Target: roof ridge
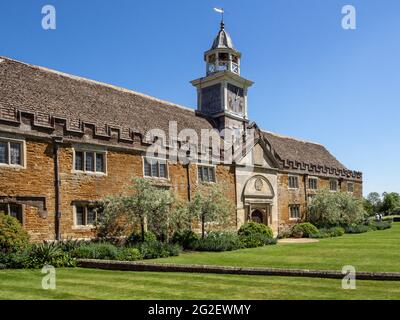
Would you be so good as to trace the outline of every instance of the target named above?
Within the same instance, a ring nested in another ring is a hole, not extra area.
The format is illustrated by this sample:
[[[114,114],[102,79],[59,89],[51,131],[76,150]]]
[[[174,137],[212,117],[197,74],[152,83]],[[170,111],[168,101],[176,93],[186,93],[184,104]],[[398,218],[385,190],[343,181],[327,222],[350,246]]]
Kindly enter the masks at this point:
[[[317,142],[306,140],[301,139],[285,135],[280,134],[265,130],[261,129],[262,132],[270,134],[275,136],[281,138],[289,139],[304,143],[310,143],[312,144],[321,146],[325,148],[326,147],[322,144]]]
[[[13,59],[5,56],[0,56],[0,62],[1,64],[4,60],[8,61],[12,61],[32,68],[51,73],[56,74],[61,76],[79,81],[87,82],[93,84],[102,85],[100,86],[106,87],[122,92],[132,94],[161,103],[180,108],[195,113],[194,109],[165,100],[160,99],[146,94],[122,87],[91,79],[83,77],[70,74],[65,72],[59,71],[45,67],[32,64]]]

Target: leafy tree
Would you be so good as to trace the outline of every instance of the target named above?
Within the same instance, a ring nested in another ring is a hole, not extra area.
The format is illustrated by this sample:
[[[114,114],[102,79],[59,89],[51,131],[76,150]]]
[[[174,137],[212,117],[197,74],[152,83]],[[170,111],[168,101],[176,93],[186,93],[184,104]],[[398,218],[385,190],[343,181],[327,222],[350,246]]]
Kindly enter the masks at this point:
[[[146,226],[155,234],[158,239],[165,241],[177,230],[182,229],[190,229],[192,219],[194,215],[189,215],[189,208],[187,204],[176,199],[170,190],[153,186],[150,181],[142,178],[134,178],[132,184],[124,194],[105,198],[101,203],[103,211],[96,226],[98,231],[99,236],[126,236],[132,234],[132,231],[139,227],[142,241],[145,241],[145,232]]]
[[[234,208],[232,202],[226,198],[222,189],[217,185],[203,185],[199,186],[192,200],[188,205],[188,210],[192,216],[196,217],[201,223],[202,238],[205,238],[206,224],[210,223],[214,223],[222,227],[228,226],[232,223],[232,219]]]
[[[394,192],[388,193],[384,192],[386,193],[383,193],[383,199],[381,209],[384,213],[392,213],[400,209],[400,194]]]
[[[364,207],[368,214],[371,215],[372,215],[381,211],[382,203],[381,197],[378,192],[373,192],[369,194],[368,195],[366,199],[364,199]]]
[[[364,209],[362,200],[354,197],[346,193],[338,192],[333,193],[325,190],[318,192],[318,193],[307,207],[307,220],[315,225],[319,227],[345,226],[360,222],[365,218],[366,214]]]

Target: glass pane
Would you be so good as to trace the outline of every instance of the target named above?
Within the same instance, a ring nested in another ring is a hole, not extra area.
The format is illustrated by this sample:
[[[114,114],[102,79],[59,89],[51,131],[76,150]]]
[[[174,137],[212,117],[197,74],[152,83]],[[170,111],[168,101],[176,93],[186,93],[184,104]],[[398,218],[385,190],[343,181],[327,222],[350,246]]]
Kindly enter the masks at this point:
[[[202,182],[203,180],[202,167],[198,167],[198,180]]]
[[[92,152],[87,152],[86,155],[86,171],[89,171],[94,172],[94,153]]]
[[[160,177],[165,178],[167,178],[166,164],[164,163],[160,163],[159,170],[160,168]]]
[[[83,225],[85,224],[84,219],[84,207],[82,206],[76,206],[76,225]]]
[[[209,173],[206,167],[204,167],[203,170],[204,180],[205,182],[209,182]]]
[[[156,161],[152,161],[153,163],[151,165],[151,176],[156,177],[160,176],[159,175],[158,170],[158,162]]]
[[[209,179],[211,182],[215,182],[215,169],[211,167],[209,167]]]
[[[145,159],[144,164],[144,175],[147,176],[151,176],[151,166],[149,162]]]
[[[103,172],[103,173],[105,172],[104,159],[104,154],[96,154],[96,172]]]
[[[16,164],[20,165],[22,164],[21,149],[21,144],[19,143],[10,143],[10,158],[11,164]]]
[[[8,163],[8,159],[7,146],[8,144],[4,142],[0,142],[0,163],[6,164]]]
[[[95,223],[96,217],[96,213],[95,208],[91,207],[92,208],[88,208],[87,223],[87,224],[92,225]]]
[[[84,170],[83,165],[83,152],[76,152],[75,155],[75,170],[83,171]]]
[[[15,204],[11,204],[10,207],[10,216],[14,217],[15,218],[22,223],[22,209],[21,205]]]

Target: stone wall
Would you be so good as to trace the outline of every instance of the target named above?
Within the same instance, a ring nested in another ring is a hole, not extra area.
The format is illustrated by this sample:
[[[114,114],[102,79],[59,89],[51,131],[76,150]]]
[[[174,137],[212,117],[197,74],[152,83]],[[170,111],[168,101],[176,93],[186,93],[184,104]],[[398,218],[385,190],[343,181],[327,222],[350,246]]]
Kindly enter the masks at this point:
[[[108,195],[118,194],[126,190],[134,177],[143,177],[143,159],[141,153],[137,151],[69,143],[63,143],[59,150],[59,159],[61,207],[61,235],[63,239],[72,238],[85,238],[94,236],[94,232],[90,227],[74,226],[74,202],[87,202],[99,200]],[[23,225],[30,235],[32,241],[51,240],[55,239],[55,189],[53,148],[52,143],[25,137],[26,151],[26,168],[0,167],[0,197],[24,197],[44,199],[46,208],[45,215],[30,202],[18,201],[23,204]],[[100,174],[73,172],[73,160],[74,148],[82,148],[93,151],[100,150],[106,152],[107,174]],[[153,184],[168,187],[182,200],[188,200],[189,196],[188,175],[187,167],[181,164],[175,164],[169,163],[168,168],[169,179],[151,179]],[[223,187],[228,199],[235,203],[235,179],[233,167],[220,165],[216,169],[216,182]],[[192,197],[196,191],[197,182],[197,164],[189,164],[189,171]],[[236,224],[235,211],[232,221]]]
[[[316,192],[316,190],[310,190],[308,187],[307,175],[295,173],[294,176],[298,176],[299,188],[295,189],[290,189],[288,185],[289,183],[289,176],[293,174],[286,173],[278,173],[278,195],[279,199],[278,203],[279,211],[279,218],[280,228],[284,228],[285,226],[292,225],[298,222],[297,220],[290,219],[290,212],[289,205],[300,205],[300,209],[301,217],[304,217],[307,204],[309,197],[312,197]],[[338,179],[338,191],[347,192],[347,182],[352,182],[354,185],[354,190],[353,195],[358,198],[362,198],[362,182],[342,180]],[[329,191],[330,187],[330,177],[318,176],[318,190],[324,189]]]

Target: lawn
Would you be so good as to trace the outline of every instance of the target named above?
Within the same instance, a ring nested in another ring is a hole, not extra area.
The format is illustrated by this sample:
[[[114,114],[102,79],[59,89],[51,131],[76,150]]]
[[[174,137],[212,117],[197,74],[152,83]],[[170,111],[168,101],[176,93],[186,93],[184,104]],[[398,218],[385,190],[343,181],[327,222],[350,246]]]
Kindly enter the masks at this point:
[[[341,290],[341,280],[305,278],[279,277],[205,274],[173,273],[160,273],[98,270],[74,268],[76,269],[58,269],[56,275],[56,290],[45,290],[41,288],[42,275],[39,270],[0,270],[0,299],[142,299],[209,299],[213,300],[222,299],[400,299],[400,287],[398,282],[364,281],[357,281],[357,290]]]
[[[72,268],[70,269],[57,269],[57,289],[50,291],[41,289],[41,280],[43,276],[39,270],[0,270],[0,299],[209,299],[213,300],[218,299],[400,299],[400,282],[366,281],[357,281],[357,290],[341,290],[341,280],[308,278],[261,276],[229,275],[185,273],[164,273],[113,271]],[[400,223],[395,223],[392,229],[356,235],[347,235],[338,238],[322,239],[319,243],[303,244],[282,244],[260,248],[220,253],[185,253],[178,257],[151,260],[155,262],[193,264],[286,268],[323,269],[341,270],[343,265],[354,265],[357,271],[400,271]]]
[[[280,244],[271,246],[220,253],[202,252],[185,253],[177,257],[153,260],[154,262],[163,263],[197,264],[260,267],[314,269],[322,269],[341,270],[344,265],[353,265],[357,271],[367,271],[400,272],[400,223],[394,223],[391,229],[360,234],[347,234],[342,237],[323,239],[316,243],[302,244]]]

